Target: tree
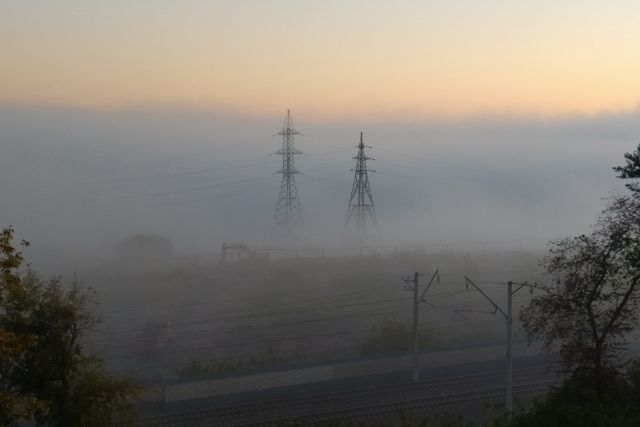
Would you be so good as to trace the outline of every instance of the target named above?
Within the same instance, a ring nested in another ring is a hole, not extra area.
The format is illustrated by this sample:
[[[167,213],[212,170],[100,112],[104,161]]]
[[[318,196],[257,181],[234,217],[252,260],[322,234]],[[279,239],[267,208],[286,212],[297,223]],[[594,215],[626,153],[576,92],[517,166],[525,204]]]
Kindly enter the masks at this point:
[[[0,425],[10,425],[22,418],[28,418],[34,411],[43,409],[46,405],[32,394],[20,392],[11,379],[18,368],[24,360],[29,350],[33,349],[36,343],[36,336],[26,333],[15,333],[0,325]],[[7,298],[8,294],[20,284],[20,278],[16,271],[23,262],[22,253],[14,248],[12,243],[14,230],[10,227],[2,230],[0,234],[0,288],[0,307]],[[24,241],[23,246],[28,245]],[[2,309],[0,308],[0,315],[2,314]]]
[[[624,156],[627,163],[623,166],[619,166],[612,168],[618,173],[618,177],[622,179],[635,179],[640,178],[640,143],[635,151],[631,153],[625,153]],[[629,189],[635,194],[640,194],[640,183],[629,183],[625,185]]]
[[[0,243],[0,266],[2,273],[0,280],[0,376],[4,399],[0,399],[0,405],[4,402],[11,411],[4,421],[9,425],[19,419],[33,419],[40,425],[63,426],[102,426],[131,424],[133,420],[133,400],[137,387],[131,381],[110,376],[106,371],[101,360],[86,354],[81,344],[82,337],[96,325],[97,321],[89,309],[89,291],[75,283],[67,290],[62,285],[59,277],[45,282],[30,268],[22,269],[23,259],[21,253],[15,250],[12,244],[13,229],[8,228],[3,231]]]
[[[510,424],[504,423],[505,427],[509,425],[513,427],[581,427],[588,426],[611,427],[634,427],[640,425],[640,365],[637,360],[629,365],[625,376],[616,376],[615,381],[611,381],[608,391],[604,396],[598,396],[590,386],[586,386],[582,378],[569,378],[559,387],[552,390],[541,400],[535,400],[532,409],[527,412],[516,415]]]
[[[634,197],[620,196],[614,198],[600,216],[590,234],[559,240],[551,243],[550,254],[541,262],[551,279],[551,285],[542,286],[542,293],[531,300],[521,313],[524,329],[530,338],[539,336],[544,338],[544,349],[551,350],[557,343],[564,364],[574,377],[579,377],[593,386],[598,396],[602,396],[606,391],[609,381],[615,381],[619,366],[619,351],[638,320],[637,310],[640,299],[640,200]]]

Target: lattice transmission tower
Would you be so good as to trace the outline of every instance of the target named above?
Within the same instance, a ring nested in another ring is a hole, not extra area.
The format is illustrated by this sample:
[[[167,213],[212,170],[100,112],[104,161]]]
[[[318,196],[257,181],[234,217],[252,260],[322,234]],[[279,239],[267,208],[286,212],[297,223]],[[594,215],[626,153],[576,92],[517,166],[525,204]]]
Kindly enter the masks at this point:
[[[375,160],[367,156],[365,150],[372,147],[364,145],[363,138],[363,134],[361,131],[357,155],[352,158],[356,160],[356,167],[350,170],[354,172],[354,180],[348,207],[345,229],[354,221],[357,233],[361,238],[365,236],[367,224],[368,220],[372,222],[377,231],[378,226],[376,216],[375,209],[368,177],[368,172],[376,172],[367,168],[367,160]]]
[[[276,172],[282,175],[281,187],[276,207],[275,219],[276,227],[276,234],[283,236],[290,235],[291,229],[301,211],[300,202],[295,181],[295,175],[300,173],[295,167],[295,156],[303,153],[295,148],[295,135],[302,135],[294,127],[290,111],[288,109],[282,130],[276,134],[282,136],[282,148],[273,154],[282,155],[282,168]]]

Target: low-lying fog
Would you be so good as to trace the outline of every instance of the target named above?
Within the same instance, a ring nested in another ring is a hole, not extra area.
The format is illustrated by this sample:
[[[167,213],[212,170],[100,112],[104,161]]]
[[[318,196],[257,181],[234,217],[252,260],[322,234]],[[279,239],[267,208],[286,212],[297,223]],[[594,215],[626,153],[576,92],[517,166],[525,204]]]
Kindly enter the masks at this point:
[[[271,136],[282,127],[282,118],[252,119],[175,110],[106,112],[7,106],[0,108],[0,223],[15,225],[18,237],[32,241],[31,259],[43,269],[61,269],[61,259],[79,264],[68,269],[78,269],[82,259],[111,255],[117,241],[138,233],[165,236],[171,241],[175,255],[196,255],[218,251],[223,241],[242,242],[259,248],[279,245],[271,240],[275,205],[280,185],[280,157],[268,155],[280,148],[281,138]],[[366,144],[373,146],[371,167],[377,171],[370,178],[380,225],[380,244],[429,244],[539,239],[539,248],[547,239],[586,231],[610,190],[621,187],[610,167],[622,163],[622,154],[633,149],[640,134],[639,112],[566,119],[492,119],[456,122],[306,122],[292,111],[296,127],[306,135],[297,138],[297,147],[307,154],[297,157],[297,183],[304,215],[294,247],[340,247],[348,197],[352,183],[353,157],[360,130],[364,131]]]
[[[488,120],[410,123],[359,122],[327,123],[296,121],[296,127],[306,135],[297,138],[297,147],[307,154],[297,157],[297,182],[303,213],[294,242],[272,240],[275,204],[280,186],[280,157],[268,155],[280,149],[281,139],[271,136],[282,127],[282,118],[256,120],[167,110],[152,112],[96,112],[58,109],[0,107],[0,225],[14,225],[18,238],[32,242],[25,256],[44,275],[78,273],[79,280],[97,289],[98,312],[104,323],[88,338],[92,346],[116,368],[169,378],[195,378],[204,375],[405,351],[412,302],[399,277],[419,270],[428,276],[439,267],[444,280],[437,285],[421,320],[425,348],[442,349],[504,342],[502,320],[485,312],[493,310],[481,296],[464,288],[464,273],[485,284],[488,294],[503,302],[505,280],[537,280],[546,240],[587,231],[603,204],[602,198],[622,187],[610,167],[621,164],[624,152],[633,150],[640,132],[639,112],[562,120]],[[343,231],[356,145],[361,129],[375,159],[370,179],[381,232],[366,249],[348,248]],[[221,264],[220,246],[224,242],[243,242],[259,252],[232,251]],[[528,300],[525,291],[516,300],[517,307]]]
[[[506,305],[506,280],[535,282],[541,277],[537,264],[540,254],[523,251],[488,252],[478,251],[461,253],[419,250],[405,251],[392,249],[383,254],[373,252],[336,256],[318,254],[278,259],[229,259],[223,265],[215,258],[181,259],[162,257],[132,257],[103,264],[86,272],[84,276],[98,292],[98,313],[104,322],[88,338],[91,348],[107,360],[112,368],[147,378],[191,380],[213,376],[372,357],[403,355],[410,350],[413,296],[400,277],[422,271],[419,288],[424,289],[436,270],[440,268],[440,281],[434,280],[420,310],[420,335],[422,351],[439,351],[503,344],[505,339],[504,319],[495,313],[491,304],[464,282],[466,274],[500,305]],[[515,294],[514,310],[528,301],[530,294],[525,290]],[[522,342],[524,338],[516,320],[515,341]]]

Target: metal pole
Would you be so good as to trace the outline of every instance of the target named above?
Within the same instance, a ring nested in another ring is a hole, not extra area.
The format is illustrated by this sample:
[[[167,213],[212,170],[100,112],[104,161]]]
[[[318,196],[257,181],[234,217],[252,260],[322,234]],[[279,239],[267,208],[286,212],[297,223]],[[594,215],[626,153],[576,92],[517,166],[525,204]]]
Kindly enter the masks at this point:
[[[513,294],[512,289],[513,285],[513,281],[508,281],[508,293],[507,324],[507,349],[506,356],[507,360],[506,385],[506,399],[505,406],[508,418],[510,417],[513,411],[513,390],[512,375],[513,371],[512,354],[512,326],[513,322],[512,313],[512,300]]]
[[[418,314],[419,306],[418,289],[419,273],[415,271],[413,288],[414,292],[414,302],[413,325],[413,381],[419,381],[419,348],[418,325]]]
[[[485,292],[466,276],[464,276],[468,287],[469,283],[488,301],[492,304],[495,309],[494,314],[499,312],[505,317],[507,329],[506,358],[507,363],[506,368],[506,385],[505,408],[508,417],[511,418],[513,411],[513,385],[512,340],[513,316],[513,295],[524,287],[535,288],[537,284],[529,285],[526,281],[523,283],[514,283],[519,286],[513,291],[514,281],[507,281],[508,291],[508,301],[507,312],[503,311]]]

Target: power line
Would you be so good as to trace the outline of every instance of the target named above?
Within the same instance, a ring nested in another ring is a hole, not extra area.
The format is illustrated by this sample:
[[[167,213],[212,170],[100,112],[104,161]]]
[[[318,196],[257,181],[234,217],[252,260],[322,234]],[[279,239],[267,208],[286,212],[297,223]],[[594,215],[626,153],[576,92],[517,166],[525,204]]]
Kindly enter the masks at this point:
[[[267,316],[282,315],[289,315],[295,313],[302,313],[312,311],[353,307],[377,304],[388,303],[397,301],[408,300],[405,296],[404,298],[389,299],[383,300],[362,302],[338,305],[330,304],[311,306],[306,308],[302,308],[286,310],[280,310],[252,313],[245,313],[219,317],[215,317],[198,320],[194,320],[183,323],[178,323],[172,326],[181,326],[205,324],[215,321],[222,321],[258,318]],[[128,333],[148,331],[149,327],[144,328],[124,329],[125,330],[104,332],[89,334],[86,335],[89,336],[123,333]],[[164,327],[159,325],[154,327],[159,328]]]
[[[291,341],[318,340],[316,339],[333,338],[339,336],[347,336],[367,332],[367,330],[356,331],[346,331],[328,334],[320,334],[296,336],[285,337],[252,342],[209,346],[181,349],[176,349],[169,354],[175,354],[199,352],[211,350],[221,350],[240,347],[260,345],[266,345],[276,343]],[[125,356],[119,356],[108,359],[108,362],[120,360],[128,360],[138,358],[134,355],[129,355]],[[150,368],[171,367],[176,367],[175,363],[169,364],[147,366]]]
[[[262,161],[217,167],[209,167],[186,171],[161,174],[132,177],[117,178],[112,180],[107,180],[97,183],[113,183],[130,182],[154,179],[198,175],[207,173],[231,170],[257,166],[262,165],[273,164],[272,160],[267,161]]]
[[[166,349],[162,352],[168,355],[173,355],[185,353],[212,350],[224,350],[234,348],[256,345],[261,345],[270,344],[278,342],[311,340],[322,338],[332,338],[340,336],[346,336],[367,333],[371,331],[371,328],[357,330],[345,331],[323,334],[288,336],[249,342],[197,347]],[[459,321],[448,321],[444,322],[433,323],[429,325],[429,330],[442,330],[446,331],[455,330],[459,330]],[[129,360],[139,358],[139,356],[129,354],[117,356],[106,359],[110,362],[120,360]],[[385,316],[394,316],[407,313],[403,311],[388,311],[370,314],[378,317]],[[160,365],[147,365],[146,368],[173,367],[184,366],[184,364],[172,363]],[[472,325],[485,324],[489,323],[493,324],[496,322],[490,321],[480,321],[474,320]],[[228,360],[230,356],[213,359],[214,360]],[[206,360],[213,360],[208,355]],[[239,356],[233,356],[234,358]]]
[[[261,183],[265,181],[263,177],[240,180],[230,181],[193,187],[188,187],[174,190],[149,192],[134,194],[125,194],[109,196],[80,199],[62,200],[53,200],[42,203],[48,205],[78,203],[89,203],[105,201],[122,200],[134,200],[148,198],[166,197],[166,196],[204,191],[207,191],[227,186],[231,186],[239,184],[254,183]],[[227,197],[233,194],[226,193],[217,197]],[[211,197],[216,198],[216,196]]]
[[[355,307],[406,301],[411,298],[396,298],[339,305],[335,305],[330,301],[323,302],[322,305],[315,305],[285,312],[278,312],[278,314],[287,315],[294,312],[301,313],[315,311],[322,309],[330,310],[338,308]],[[185,322],[171,323],[171,328],[183,328],[193,326],[213,324],[217,320],[221,320],[226,321],[247,318],[257,318],[258,316],[247,317],[252,314],[248,314],[240,313],[234,316],[231,316],[205,319],[200,321],[196,320]],[[125,329],[117,331],[105,331],[97,332],[87,335],[93,337],[104,336],[108,336],[116,334],[126,334],[138,332],[148,332],[152,330],[165,327],[165,325],[154,325],[141,328]],[[456,295],[464,294],[469,295],[469,290],[460,290],[451,292],[430,294],[430,299],[445,297],[452,297]],[[339,315],[317,319],[300,320],[301,323],[329,320],[338,320],[351,315]],[[177,335],[206,332],[206,330],[186,331]],[[478,307],[482,307],[484,304],[465,304],[464,308]],[[432,308],[437,309],[456,308],[452,306],[433,306]],[[284,326],[291,324],[295,326],[296,322],[287,323],[279,323]],[[266,313],[254,313],[259,314],[271,315],[276,312],[268,312]],[[193,306],[192,304],[185,304],[178,307],[188,307]],[[136,337],[128,337],[123,340],[133,339]],[[343,297],[336,300],[343,301]]]
[[[311,303],[304,301],[295,301],[290,303],[301,303],[303,307],[310,305],[314,307],[320,304],[331,304],[332,308],[335,301],[341,302],[350,301],[347,297],[354,296],[357,297],[352,300],[359,299],[358,295],[362,294],[373,295],[397,293],[395,290],[387,289],[372,290],[366,289],[361,289],[348,292],[329,295],[328,299]],[[176,304],[175,302],[171,302],[171,308],[191,308],[201,306],[207,306],[224,303],[225,305],[236,302],[245,302],[255,300],[263,300],[265,295],[258,295],[256,296],[246,296],[239,298],[234,298],[226,299],[223,301],[201,301],[190,303]],[[112,314],[125,313],[127,309],[122,309],[118,310],[111,310],[107,313]],[[136,312],[140,312],[140,305],[136,303],[130,305]],[[213,255],[220,256],[219,252]],[[224,275],[219,275],[216,277],[224,277]]]
[[[310,319],[287,322],[276,323],[264,325],[260,324],[260,330],[276,329],[318,323],[360,318],[373,317],[378,317],[384,315],[399,314],[404,312],[396,310],[386,310],[384,311],[370,311],[348,314]],[[212,337],[224,335],[235,334],[243,330],[240,328],[234,328],[228,329],[220,328],[218,329],[212,329],[189,331],[185,331],[178,333],[171,334],[171,338],[189,337],[193,338],[202,337]],[[102,345],[106,346],[110,349],[117,348],[126,348],[130,345],[120,345],[112,346],[113,343],[118,344],[134,339],[138,342],[146,340],[151,341],[156,337],[149,337],[143,338],[131,337],[118,340],[111,340],[104,342],[92,342],[93,345]]]
[[[284,315],[288,315],[294,312],[299,313],[306,313],[323,309],[327,310],[331,310],[339,308],[367,306],[381,304],[387,304],[407,300],[407,298],[396,298],[383,300],[362,302],[337,306],[331,302],[325,303],[327,305],[317,306],[313,306],[297,310],[284,313]],[[202,321],[192,320],[187,322],[177,323],[169,322],[171,327],[182,328],[193,326],[213,324],[213,322],[221,320],[225,321],[243,319],[252,319],[261,317],[255,316],[249,317],[245,314],[241,313],[237,315],[214,319],[209,318]],[[110,331],[98,332],[86,335],[95,337],[99,336],[119,334],[124,334],[136,332],[147,332],[151,330],[165,327],[165,325],[157,325],[140,328],[126,329],[118,331]],[[338,315],[333,317],[337,319],[345,315]],[[266,314],[272,314],[273,312]]]

